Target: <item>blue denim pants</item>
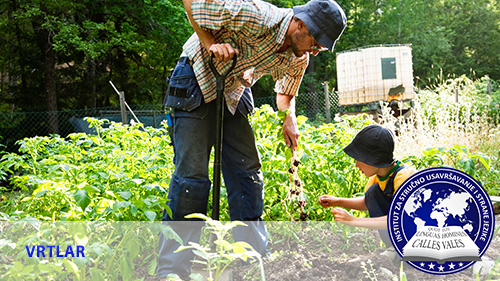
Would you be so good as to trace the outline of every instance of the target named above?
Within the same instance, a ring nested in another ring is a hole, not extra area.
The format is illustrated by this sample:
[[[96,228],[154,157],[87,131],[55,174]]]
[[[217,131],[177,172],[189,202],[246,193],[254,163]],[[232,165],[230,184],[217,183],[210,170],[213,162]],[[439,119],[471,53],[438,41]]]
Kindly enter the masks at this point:
[[[267,231],[262,220],[264,193],[260,159],[258,153],[253,132],[247,117],[238,110],[233,116],[225,107],[223,129],[222,172],[227,193],[230,219],[243,221],[249,226],[245,227],[237,227],[233,229],[233,236],[235,240],[248,242],[254,249],[262,254],[266,254],[267,242]],[[173,140],[175,169],[170,184],[167,205],[172,210],[172,219],[165,211],[163,215],[163,221],[185,221],[185,216],[192,213],[201,213],[206,214],[212,176],[209,172],[209,161],[210,153],[215,141],[216,105],[215,101],[206,104],[202,101],[198,107],[190,111],[174,109],[173,116]],[[180,245],[172,240],[165,239],[162,234],[160,241],[159,252],[158,277],[165,277],[172,272],[184,278],[190,274],[191,261],[195,255],[191,251],[185,250],[174,253]],[[199,242],[202,224],[194,222],[190,224],[169,223],[183,240],[185,245],[189,242]]]

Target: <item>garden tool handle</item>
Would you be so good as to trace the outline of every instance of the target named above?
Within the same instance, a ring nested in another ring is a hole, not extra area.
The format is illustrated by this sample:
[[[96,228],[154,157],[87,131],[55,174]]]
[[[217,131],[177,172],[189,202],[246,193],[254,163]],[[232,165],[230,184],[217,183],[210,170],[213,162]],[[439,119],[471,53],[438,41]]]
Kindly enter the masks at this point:
[[[232,64],[230,68],[228,69],[223,73],[219,73],[215,67],[214,62],[215,56],[212,52],[209,61],[209,66],[216,79],[217,91],[217,93],[222,90],[224,89],[225,78],[226,78],[229,73],[233,70],[236,64],[237,60],[237,55],[235,54],[232,59]]]
[[[224,94],[225,78],[235,67],[237,59],[236,54],[232,59],[232,65],[224,73],[220,74],[216,69],[213,62],[215,56],[213,52],[209,60],[209,66],[216,79],[216,129],[214,149],[215,151],[213,175],[213,188],[212,197],[213,201],[212,216],[212,220],[219,220],[220,206],[220,189],[221,185],[222,145],[223,131],[224,109]]]

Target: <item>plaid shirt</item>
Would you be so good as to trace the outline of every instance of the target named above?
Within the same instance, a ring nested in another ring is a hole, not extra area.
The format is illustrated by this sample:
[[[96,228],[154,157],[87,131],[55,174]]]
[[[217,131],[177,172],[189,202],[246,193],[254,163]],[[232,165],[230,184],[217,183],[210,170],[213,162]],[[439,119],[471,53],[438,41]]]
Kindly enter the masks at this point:
[[[278,8],[266,2],[258,0],[245,1],[237,0],[193,0],[191,8],[193,17],[201,28],[212,31],[218,43],[229,43],[240,51],[236,66],[226,79],[225,90],[225,96],[228,109],[234,114],[245,87],[251,87],[262,75],[271,75],[276,83],[274,89],[276,93],[288,95],[297,95],[301,81],[309,60],[309,54],[297,58],[290,49],[284,53],[277,53],[284,41],[287,30],[293,16],[292,9]],[[201,44],[195,32],[185,44],[183,49],[192,62],[195,74],[206,102],[210,102],[216,98],[216,87],[215,78],[208,65],[209,57],[208,52]],[[221,74],[232,65],[231,61],[227,63],[215,61],[215,66]]]

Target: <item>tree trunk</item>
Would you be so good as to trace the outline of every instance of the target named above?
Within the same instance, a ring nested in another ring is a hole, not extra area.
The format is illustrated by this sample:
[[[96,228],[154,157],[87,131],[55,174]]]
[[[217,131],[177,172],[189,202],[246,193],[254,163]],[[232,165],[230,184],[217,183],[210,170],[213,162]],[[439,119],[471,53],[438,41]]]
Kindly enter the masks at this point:
[[[89,69],[90,67],[89,73],[91,85],[91,91],[90,95],[91,99],[91,106],[92,108],[96,108],[97,106],[97,101],[96,82],[97,84],[96,77],[96,62],[94,58],[89,58]]]
[[[59,128],[57,110],[58,110],[57,101],[56,83],[55,76],[56,55],[52,45],[52,38],[51,34],[49,30],[43,29],[42,31],[43,35],[42,37],[45,41],[43,43],[44,63],[45,83],[45,87],[48,116],[48,133],[53,134],[59,134]]]

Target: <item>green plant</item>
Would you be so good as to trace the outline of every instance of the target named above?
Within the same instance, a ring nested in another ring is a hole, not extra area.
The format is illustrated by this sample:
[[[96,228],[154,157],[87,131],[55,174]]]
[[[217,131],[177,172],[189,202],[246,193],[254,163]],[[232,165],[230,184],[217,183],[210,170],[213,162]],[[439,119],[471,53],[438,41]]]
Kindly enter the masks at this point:
[[[3,157],[0,166],[13,175],[10,180],[12,187],[25,191],[29,195],[19,200],[18,210],[0,210],[4,212],[15,212],[22,209],[23,216],[29,216],[44,220],[148,220],[153,221],[158,218],[163,208],[169,210],[166,205],[166,190],[173,168],[172,160],[173,152],[166,137],[166,129],[145,128],[141,123],[127,126],[117,123],[110,123],[108,128],[104,128],[107,120],[88,119],[90,124],[96,131],[98,135],[88,135],[81,133],[72,134],[65,138],[57,136],[28,138],[20,141],[20,154],[11,153]]]
[[[463,171],[472,176],[481,182],[482,180],[490,170],[491,162],[490,158],[483,153],[479,152],[470,152],[466,147],[456,145],[449,148],[441,147],[434,147],[423,150],[421,156],[410,155],[412,156],[403,157],[403,162],[408,163],[415,167],[417,169],[421,169],[442,166],[449,166]]]
[[[373,263],[371,261],[369,259],[367,263],[363,262],[365,261],[361,262],[361,266],[366,276],[369,280],[374,281],[378,280],[377,277],[375,270],[373,267]],[[368,262],[368,267],[367,265]]]
[[[257,259],[260,265],[262,280],[265,280],[262,261],[260,254],[253,250],[252,246],[243,241],[234,242],[232,243],[228,241],[231,229],[237,226],[247,226],[241,221],[223,222],[214,220],[202,214],[192,214],[185,217],[189,219],[200,219],[205,220],[207,224],[206,227],[209,233],[215,236],[213,243],[216,249],[212,249],[209,245],[200,245],[199,243],[189,242],[189,246],[181,246],[176,252],[188,249],[192,249],[195,255],[204,260],[198,262],[206,266],[205,269],[209,272],[209,276],[208,280],[218,280],[221,275],[228,267],[232,263],[238,260],[246,261]]]
[[[0,174],[9,174],[6,186],[1,191],[16,190],[21,192],[3,194],[6,198],[0,206],[0,212],[21,217],[29,216],[44,220],[158,220],[165,205],[169,182],[174,169],[173,152],[166,130],[147,128],[139,124],[130,126],[94,119],[87,119],[97,135],[72,134],[65,138],[56,136],[28,138],[20,141],[21,151],[4,155],[0,161]],[[488,125],[489,101],[500,94],[496,87],[490,98],[485,93],[484,80],[474,81],[463,77],[445,80],[433,88],[417,92],[413,114],[406,119],[393,117],[385,107],[380,119],[384,126],[397,132],[395,157],[419,169],[445,165],[451,166],[465,171],[479,180],[491,195],[499,195],[500,166],[498,150],[500,135],[498,128]],[[351,116],[336,116],[335,123],[312,126],[307,118],[299,116],[297,121],[301,135],[296,155],[302,164],[297,172],[301,182],[305,201],[304,212],[309,215],[308,221],[332,220],[332,213],[316,203],[318,196],[328,194],[340,197],[352,197],[364,193],[367,178],[356,169],[353,159],[344,153],[343,149],[363,127],[374,122],[365,115]],[[298,200],[287,200],[289,193],[289,161],[291,154],[283,139],[281,130],[284,113],[276,112],[268,105],[264,105],[249,117],[254,130],[257,145],[261,158],[265,191],[263,220],[288,221],[299,216]],[[221,220],[229,220],[225,185],[221,186]],[[459,89],[459,103],[455,103],[455,89]],[[361,212],[353,212],[354,216],[367,216]],[[210,213],[211,201],[207,207]],[[212,165],[208,166],[211,175]]]
[[[400,281],[406,281],[407,279],[406,274],[403,269],[405,268],[403,266],[405,262],[401,261],[400,265],[399,278]]]
[[[137,280],[144,277],[146,271],[149,276],[155,276],[157,264],[157,251],[159,233],[182,244],[180,237],[168,226],[160,223],[146,222],[74,222],[43,222],[28,218],[24,218],[14,222],[0,223],[0,276],[0,280]],[[83,255],[60,256],[59,253],[64,253],[68,246],[74,247],[77,245],[84,248]],[[40,246],[44,246],[43,254],[34,249]],[[56,249],[48,250],[49,245],[61,247]],[[33,248],[31,255],[26,249]],[[138,277],[137,272],[142,272]]]
[[[299,116],[297,121],[301,134],[297,155],[301,163],[298,173],[304,187],[304,196],[306,200],[305,212],[310,215],[309,220],[331,220],[331,214],[316,203],[317,196],[324,194],[331,194],[344,197],[350,197],[362,190],[367,180],[355,167],[352,159],[343,152],[342,148],[348,144],[360,129],[373,122],[363,116],[344,116],[334,124],[324,124],[318,127],[313,127],[306,122],[307,118]],[[269,106],[265,105],[257,110],[250,120],[255,132],[256,141],[261,157],[264,180],[266,191],[264,216],[266,220],[290,220],[290,217],[298,217],[296,201],[286,199],[289,192],[289,167],[291,155],[284,142],[281,133],[282,118],[278,112],[274,112]]]
[[[362,236],[360,240],[363,242],[363,249],[369,253],[370,253],[376,250],[377,249],[377,245],[373,236],[369,235],[368,235],[367,231],[365,231],[365,235]],[[381,243],[383,243],[382,241],[381,239]]]

